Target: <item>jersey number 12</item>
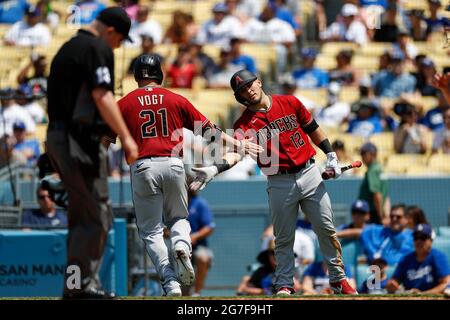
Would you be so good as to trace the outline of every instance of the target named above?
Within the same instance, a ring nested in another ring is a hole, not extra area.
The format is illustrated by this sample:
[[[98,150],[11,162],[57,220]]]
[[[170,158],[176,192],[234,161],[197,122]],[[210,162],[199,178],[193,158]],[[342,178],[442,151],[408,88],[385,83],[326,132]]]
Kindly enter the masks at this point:
[[[153,138],[158,136],[156,125],[156,116],[154,110],[142,110],[139,114],[140,118],[143,118],[147,120],[141,125],[142,138]],[[167,110],[164,108],[156,111],[156,112],[161,118],[161,131],[163,136],[165,137],[169,136],[167,118]]]

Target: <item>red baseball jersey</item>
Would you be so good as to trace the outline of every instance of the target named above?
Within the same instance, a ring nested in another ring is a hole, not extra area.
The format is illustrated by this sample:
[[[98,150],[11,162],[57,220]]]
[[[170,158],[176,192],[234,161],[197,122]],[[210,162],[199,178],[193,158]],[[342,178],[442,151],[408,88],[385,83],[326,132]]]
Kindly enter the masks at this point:
[[[268,110],[263,112],[260,111],[256,112],[246,109],[238,120],[234,123],[235,138],[238,139],[253,137],[265,150],[257,159],[258,165],[266,175],[271,175],[275,174],[280,170],[287,170],[301,165],[315,155],[315,150],[309,141],[307,134],[302,130],[302,126],[306,125],[312,120],[312,116],[302,103],[294,96],[273,95],[272,98],[272,103]]]
[[[129,130],[139,147],[139,158],[153,156],[171,156],[182,157],[183,127],[193,131],[196,134],[200,134],[205,127],[212,126],[209,120],[198,111],[186,98],[161,87],[145,87],[136,89],[121,99],[118,103],[125,122]]]

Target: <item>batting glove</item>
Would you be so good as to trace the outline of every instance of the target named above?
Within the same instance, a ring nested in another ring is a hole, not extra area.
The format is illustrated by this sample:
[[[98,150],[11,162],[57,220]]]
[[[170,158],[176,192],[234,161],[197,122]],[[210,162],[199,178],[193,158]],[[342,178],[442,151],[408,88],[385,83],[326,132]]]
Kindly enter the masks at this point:
[[[189,187],[191,191],[196,192],[204,189],[207,184],[218,174],[218,168],[215,166],[207,166],[209,167],[192,168],[192,171],[196,172],[197,174],[193,181],[190,185]]]
[[[326,166],[325,170],[328,171],[334,171],[334,173],[333,178],[336,179],[340,177],[341,175],[341,168],[340,168],[337,156],[335,152],[330,152],[326,154],[327,158]]]

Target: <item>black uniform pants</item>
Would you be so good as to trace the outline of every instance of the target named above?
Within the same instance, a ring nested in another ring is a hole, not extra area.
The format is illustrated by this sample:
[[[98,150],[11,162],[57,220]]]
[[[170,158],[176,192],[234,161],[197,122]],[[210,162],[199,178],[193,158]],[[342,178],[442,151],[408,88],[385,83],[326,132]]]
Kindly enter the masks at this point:
[[[60,175],[68,195],[68,229],[67,256],[67,266],[74,265],[79,266],[81,272],[81,292],[91,287],[100,287],[98,273],[105,247],[108,233],[112,223],[112,212],[109,201],[107,175],[107,151],[103,144],[99,146],[98,165],[91,170],[87,170],[75,159],[70,154],[68,135],[65,130],[50,129],[47,133],[47,151],[51,162],[55,169]],[[75,289],[69,289],[65,280],[64,294],[77,294],[80,290]],[[96,170],[97,174],[93,174]]]

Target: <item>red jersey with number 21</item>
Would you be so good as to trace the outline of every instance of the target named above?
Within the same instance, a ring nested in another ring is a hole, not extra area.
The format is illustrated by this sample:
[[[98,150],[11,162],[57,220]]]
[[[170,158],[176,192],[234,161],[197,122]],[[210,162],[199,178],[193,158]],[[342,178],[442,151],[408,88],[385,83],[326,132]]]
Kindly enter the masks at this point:
[[[247,108],[238,120],[234,123],[235,138],[238,139],[253,137],[265,150],[258,158],[258,164],[264,173],[268,175],[276,174],[278,170],[284,170],[293,168],[301,165],[315,155],[315,151],[302,127],[307,124],[312,120],[312,116],[302,103],[294,96],[273,95],[271,105],[267,111],[252,111]]]
[[[161,87],[149,87],[151,86],[136,89],[118,101],[122,115],[129,130],[139,147],[139,158],[154,156],[182,156],[182,127],[186,128],[192,131],[196,134],[201,134],[201,129],[212,125],[210,121],[204,116],[184,97]]]

